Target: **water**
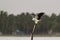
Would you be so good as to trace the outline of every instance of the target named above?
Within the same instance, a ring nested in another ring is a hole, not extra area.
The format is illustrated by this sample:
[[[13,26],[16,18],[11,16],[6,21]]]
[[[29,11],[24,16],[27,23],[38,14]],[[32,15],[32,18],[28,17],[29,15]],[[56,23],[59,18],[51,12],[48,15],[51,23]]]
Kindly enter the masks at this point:
[[[7,36],[0,36],[0,40],[31,40],[30,37],[19,37]],[[34,40],[60,40],[60,37],[34,37]]]

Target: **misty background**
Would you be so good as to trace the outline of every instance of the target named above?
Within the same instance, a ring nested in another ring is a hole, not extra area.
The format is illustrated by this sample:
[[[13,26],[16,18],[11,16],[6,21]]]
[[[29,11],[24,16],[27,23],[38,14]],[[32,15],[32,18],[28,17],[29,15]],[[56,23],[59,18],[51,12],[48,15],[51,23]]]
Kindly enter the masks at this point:
[[[57,14],[57,16],[60,12],[60,0],[0,0],[0,10],[2,10],[6,11],[10,14],[15,14],[13,15],[20,14],[22,12],[31,12],[29,13],[35,12],[33,13],[45,12],[45,14],[50,15],[53,13]]]

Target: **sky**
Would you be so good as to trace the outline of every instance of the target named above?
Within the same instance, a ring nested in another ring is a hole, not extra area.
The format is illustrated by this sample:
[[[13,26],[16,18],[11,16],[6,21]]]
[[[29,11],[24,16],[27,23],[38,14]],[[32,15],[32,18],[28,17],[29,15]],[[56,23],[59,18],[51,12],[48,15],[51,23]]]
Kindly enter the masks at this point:
[[[14,15],[19,14],[23,12],[27,13],[25,12],[33,13],[31,12],[36,13],[45,12],[45,14],[50,15],[53,13],[57,14],[57,16],[60,12],[60,0],[0,0],[0,10],[3,10],[8,12],[8,14],[16,14]]]

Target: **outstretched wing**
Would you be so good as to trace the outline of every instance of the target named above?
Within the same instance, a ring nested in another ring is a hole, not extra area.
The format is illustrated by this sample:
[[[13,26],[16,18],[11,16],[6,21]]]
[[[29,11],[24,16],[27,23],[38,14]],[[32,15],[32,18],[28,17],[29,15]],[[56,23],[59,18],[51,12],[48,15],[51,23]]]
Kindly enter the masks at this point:
[[[39,17],[36,19],[40,20],[41,17],[44,13],[43,12],[36,15]]]

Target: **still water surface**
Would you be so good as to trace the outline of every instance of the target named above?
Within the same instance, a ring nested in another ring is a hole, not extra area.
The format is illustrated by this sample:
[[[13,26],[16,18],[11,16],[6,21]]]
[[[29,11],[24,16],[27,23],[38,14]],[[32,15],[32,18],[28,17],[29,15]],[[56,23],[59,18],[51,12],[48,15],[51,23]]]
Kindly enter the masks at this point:
[[[0,40],[31,40],[30,37],[18,37],[6,36],[0,36]],[[60,37],[34,37],[34,40],[60,40]]]

